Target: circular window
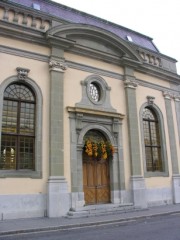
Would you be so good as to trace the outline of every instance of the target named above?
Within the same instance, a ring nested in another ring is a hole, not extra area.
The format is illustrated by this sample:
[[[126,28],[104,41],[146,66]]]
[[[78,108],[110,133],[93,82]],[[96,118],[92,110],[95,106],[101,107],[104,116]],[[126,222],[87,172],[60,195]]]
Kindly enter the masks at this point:
[[[100,98],[100,89],[98,85],[96,83],[92,82],[91,84],[90,82],[89,89],[90,95],[93,101],[98,102],[99,102]]]

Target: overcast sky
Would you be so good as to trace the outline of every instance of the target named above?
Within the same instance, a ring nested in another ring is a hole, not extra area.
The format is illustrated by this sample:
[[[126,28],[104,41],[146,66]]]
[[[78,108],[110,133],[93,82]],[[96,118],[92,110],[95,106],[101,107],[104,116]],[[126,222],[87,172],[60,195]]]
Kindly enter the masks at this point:
[[[136,31],[153,38],[153,41],[161,53],[171,57],[178,61],[177,66],[178,74],[180,74],[180,8],[180,0],[52,0],[62,4],[99,17],[118,24]]]

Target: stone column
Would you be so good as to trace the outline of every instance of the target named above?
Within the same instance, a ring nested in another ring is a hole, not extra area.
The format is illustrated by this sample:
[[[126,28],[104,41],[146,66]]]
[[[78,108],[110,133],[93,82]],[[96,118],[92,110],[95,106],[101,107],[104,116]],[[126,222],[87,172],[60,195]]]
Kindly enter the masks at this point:
[[[49,158],[49,168],[48,191],[48,217],[57,217],[66,215],[69,209],[69,197],[67,185],[67,182],[64,176],[64,125],[63,127],[64,109],[63,103],[64,95],[64,90],[63,86],[64,72],[66,69],[66,67],[64,59],[59,57],[63,53],[58,49],[53,48],[52,52],[52,56],[49,63],[50,71],[50,121],[49,144],[49,149],[50,153]]]
[[[128,122],[129,145],[130,154],[131,166],[131,176],[132,192],[134,204],[137,207],[147,208],[146,190],[144,178],[142,177],[141,166],[140,152],[139,133],[137,109],[136,96],[136,92],[137,84],[134,75],[134,70],[128,67],[125,67],[125,78],[124,83],[126,95],[127,116]]]
[[[178,162],[177,148],[175,134],[174,123],[173,114],[172,110],[171,101],[173,97],[169,92],[164,92],[163,95],[165,99],[166,112],[167,116],[167,120],[169,136],[170,151],[171,155],[172,169],[172,183],[173,195],[173,199],[174,203],[180,203],[180,178]]]

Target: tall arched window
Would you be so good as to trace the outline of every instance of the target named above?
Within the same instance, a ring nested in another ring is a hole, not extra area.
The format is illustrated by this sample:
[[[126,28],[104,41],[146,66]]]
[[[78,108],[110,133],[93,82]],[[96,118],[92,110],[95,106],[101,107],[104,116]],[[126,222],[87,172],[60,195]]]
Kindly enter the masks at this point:
[[[161,150],[160,134],[160,130],[158,118],[156,113],[153,109],[149,107],[145,107],[143,110],[143,117],[142,115],[143,121],[144,141],[145,148],[146,166],[146,171],[149,172],[159,171],[159,172],[163,171],[162,157]]]
[[[22,169],[35,170],[35,163],[34,159],[35,151],[35,119],[36,101],[34,93],[31,88],[21,83],[12,83],[4,90],[3,107],[2,119],[1,140],[1,147],[0,170],[20,170]]]

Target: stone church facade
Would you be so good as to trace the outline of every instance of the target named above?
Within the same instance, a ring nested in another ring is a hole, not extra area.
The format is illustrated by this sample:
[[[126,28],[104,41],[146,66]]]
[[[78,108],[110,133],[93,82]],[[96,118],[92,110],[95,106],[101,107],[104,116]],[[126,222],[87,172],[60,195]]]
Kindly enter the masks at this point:
[[[8,1],[2,0],[0,4],[0,70],[0,117],[1,133],[0,137],[1,147],[0,170],[0,220],[7,219],[44,216],[55,217],[84,213],[97,208],[113,210],[124,207],[143,208],[160,205],[180,203],[180,154],[179,150],[180,132],[180,78],[176,70],[176,60],[159,52],[150,37],[110,22],[47,0],[14,0]]]

